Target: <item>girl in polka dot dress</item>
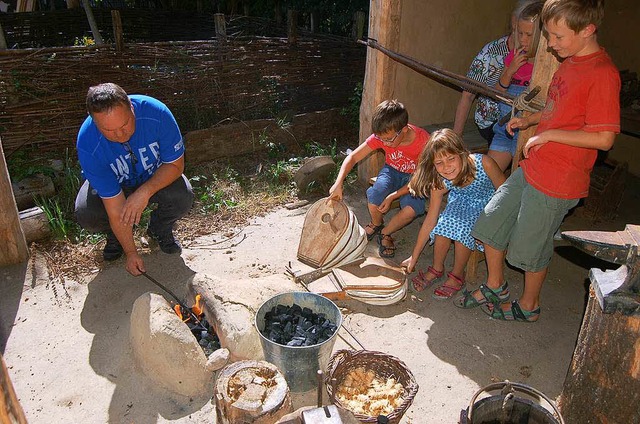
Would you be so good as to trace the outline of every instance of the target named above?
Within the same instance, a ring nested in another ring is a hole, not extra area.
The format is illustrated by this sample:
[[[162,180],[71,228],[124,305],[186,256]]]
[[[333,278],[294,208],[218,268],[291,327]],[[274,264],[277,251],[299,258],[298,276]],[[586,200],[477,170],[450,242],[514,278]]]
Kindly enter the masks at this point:
[[[464,270],[473,249],[483,249],[470,234],[480,213],[496,190],[505,180],[504,175],[494,160],[486,155],[469,153],[464,146],[461,137],[450,129],[442,129],[434,132],[420,156],[418,166],[409,184],[409,189],[414,196],[429,197],[428,212],[419,232],[416,243],[411,256],[402,262],[408,272],[412,272],[422,251],[430,239],[434,245],[434,263],[411,280],[416,291],[424,291],[444,275],[444,262],[452,241],[454,245],[454,265],[444,284],[434,290],[433,297],[439,299],[448,299],[457,293],[464,285]],[[444,196],[448,193],[447,207],[440,213]]]

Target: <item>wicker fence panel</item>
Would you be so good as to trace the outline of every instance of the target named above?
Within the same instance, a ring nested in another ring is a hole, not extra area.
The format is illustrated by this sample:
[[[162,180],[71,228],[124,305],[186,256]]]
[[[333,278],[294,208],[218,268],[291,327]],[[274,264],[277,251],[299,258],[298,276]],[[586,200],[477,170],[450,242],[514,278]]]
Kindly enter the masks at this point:
[[[224,43],[216,40],[127,44],[125,52],[116,52],[113,46],[28,49],[0,51],[0,135],[7,156],[23,146],[37,147],[42,150],[51,150],[73,145],[79,126],[86,115],[84,99],[88,86],[108,81],[119,83],[127,92],[148,94],[165,102],[175,115],[183,133],[231,121],[275,117],[345,106],[358,82],[363,80],[366,50],[353,42],[331,38],[301,38],[296,45],[289,45],[285,38],[235,37]]]

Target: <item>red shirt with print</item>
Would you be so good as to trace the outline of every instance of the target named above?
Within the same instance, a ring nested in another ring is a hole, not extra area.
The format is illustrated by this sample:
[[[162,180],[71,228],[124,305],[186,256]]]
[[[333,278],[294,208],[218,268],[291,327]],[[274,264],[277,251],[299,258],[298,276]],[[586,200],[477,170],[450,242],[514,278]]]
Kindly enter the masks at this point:
[[[407,145],[401,145],[395,148],[387,146],[373,134],[367,138],[366,143],[372,150],[381,149],[385,151],[385,163],[398,171],[411,174],[415,171],[420,153],[421,153],[429,138],[429,133],[425,130],[419,127],[410,124],[408,125],[414,132],[415,136],[413,142]]]
[[[549,88],[547,99],[536,134],[552,129],[569,130],[580,130],[588,132],[610,131],[616,133],[620,133],[620,109],[619,96],[621,84],[618,71],[607,53],[602,49],[598,52],[585,56],[567,58],[555,73]],[[520,165],[529,184],[544,193],[554,198],[575,199],[586,197],[589,191],[590,175],[597,156],[597,149],[570,146],[565,144],[549,141],[538,149],[529,151],[529,157],[521,161]]]

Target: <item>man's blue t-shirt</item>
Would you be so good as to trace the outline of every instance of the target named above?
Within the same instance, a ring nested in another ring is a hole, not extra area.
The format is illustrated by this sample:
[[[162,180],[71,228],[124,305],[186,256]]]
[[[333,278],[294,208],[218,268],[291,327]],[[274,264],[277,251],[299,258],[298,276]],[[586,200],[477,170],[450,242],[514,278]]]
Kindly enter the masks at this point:
[[[136,187],[148,180],[162,163],[174,162],[184,154],[184,146],[180,130],[170,110],[161,102],[151,97],[142,95],[129,95],[135,115],[135,132],[127,143],[110,142],[97,128],[91,116],[87,117],[79,131],[77,141],[78,157],[85,177],[101,198],[109,198],[117,196],[123,187]],[[134,156],[129,155],[128,146]]]

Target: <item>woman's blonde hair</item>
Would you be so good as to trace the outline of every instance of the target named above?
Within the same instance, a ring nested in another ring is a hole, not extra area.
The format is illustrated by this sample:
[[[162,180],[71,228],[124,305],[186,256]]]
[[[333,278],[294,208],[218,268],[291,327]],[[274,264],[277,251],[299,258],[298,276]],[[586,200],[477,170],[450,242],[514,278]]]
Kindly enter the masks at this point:
[[[436,169],[434,162],[441,156],[450,155],[459,155],[462,163],[462,169],[456,178],[451,182],[456,186],[465,186],[475,178],[476,170],[474,162],[470,156],[470,152],[466,149],[460,136],[451,129],[445,128],[433,132],[429,140],[420,155],[417,167],[409,183],[409,189],[412,195],[422,197],[427,197],[432,189],[440,190],[445,188],[442,178]]]

